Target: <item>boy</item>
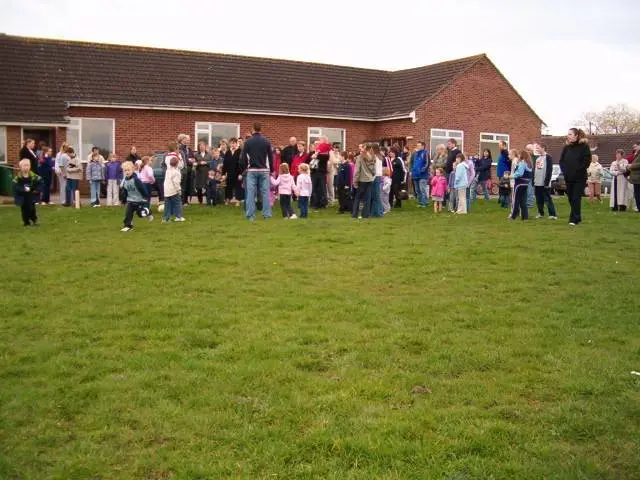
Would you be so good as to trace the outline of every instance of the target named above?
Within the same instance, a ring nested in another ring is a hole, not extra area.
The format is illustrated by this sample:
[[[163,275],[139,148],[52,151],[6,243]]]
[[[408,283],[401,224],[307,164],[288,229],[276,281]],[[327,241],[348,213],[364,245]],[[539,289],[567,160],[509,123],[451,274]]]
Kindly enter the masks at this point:
[[[338,213],[342,214],[346,212],[352,212],[351,182],[352,180],[352,174],[350,162],[350,158],[343,158],[338,168],[336,187],[337,185],[339,206]],[[350,153],[349,157],[353,155]]]
[[[38,196],[42,182],[40,177],[31,171],[31,163],[29,159],[22,159],[19,163],[19,173],[13,180],[13,188],[16,205],[21,207],[22,220],[25,227],[32,225],[36,227],[38,218],[36,214],[36,209],[35,205],[38,200]]]
[[[149,209],[146,207],[148,200],[147,190],[142,182],[135,173],[134,164],[127,160],[123,165],[124,178],[120,188],[120,193],[121,201],[126,201],[126,210],[123,229],[122,227],[121,232],[127,232],[133,229],[132,219],[135,212],[141,218],[147,217],[151,222],[153,219],[153,215],[151,215]]]
[[[218,167],[221,163],[221,155],[219,147],[212,150],[212,159],[209,163],[209,169],[212,170],[217,171]]]
[[[181,188],[182,176],[180,168],[180,158],[177,153],[177,145],[173,143],[169,145],[169,153],[165,161],[169,164],[165,174],[164,187],[164,193],[165,197],[164,206],[164,213],[162,223],[166,223],[170,220],[171,216],[175,216],[175,222],[182,222],[185,220],[182,216],[182,190]]]
[[[500,179],[499,184],[499,203],[502,208],[509,208],[509,201],[511,194],[510,176],[510,172],[505,171]]]
[[[208,173],[208,179],[206,185],[206,190],[207,206],[215,206],[217,203],[217,187],[220,182],[219,175],[214,169],[210,169]]]

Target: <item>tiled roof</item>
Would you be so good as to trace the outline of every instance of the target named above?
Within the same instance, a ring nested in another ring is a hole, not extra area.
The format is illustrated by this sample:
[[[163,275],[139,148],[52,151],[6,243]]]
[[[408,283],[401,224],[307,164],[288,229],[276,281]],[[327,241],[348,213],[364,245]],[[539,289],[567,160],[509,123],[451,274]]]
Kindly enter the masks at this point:
[[[3,66],[2,87],[0,91],[0,122],[64,122],[67,103],[152,106],[161,107],[189,107],[195,109],[353,118],[372,120],[408,114],[485,56],[481,55],[417,68],[393,72],[322,64],[217,54],[20,37],[0,35],[0,62]]]
[[[631,152],[632,146],[635,142],[640,141],[640,134],[624,134],[620,135],[593,135],[588,137],[590,146],[593,154],[597,154],[599,158],[599,162],[604,166],[609,166],[615,158],[615,151],[622,148],[625,152],[625,157]],[[566,142],[566,136],[543,136],[541,142],[547,145],[547,152],[551,154],[555,164],[558,163],[563,148]]]

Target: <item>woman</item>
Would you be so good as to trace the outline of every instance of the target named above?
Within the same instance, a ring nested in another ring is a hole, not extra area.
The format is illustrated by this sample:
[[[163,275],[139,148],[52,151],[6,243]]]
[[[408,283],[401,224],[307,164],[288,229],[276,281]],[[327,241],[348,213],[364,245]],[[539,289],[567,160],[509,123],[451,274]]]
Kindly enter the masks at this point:
[[[73,148],[69,147],[66,152],[64,161],[66,166],[65,169],[67,179],[66,186],[64,207],[70,207],[74,201],[75,191],[78,190],[80,180],[82,179],[83,170],[80,159],[76,156]]]
[[[28,138],[24,141],[21,151],[20,149],[20,156],[19,160],[26,159],[30,160],[31,167],[31,171],[37,174],[38,161],[38,157],[35,151],[35,140]]]
[[[353,179],[353,184],[356,191],[352,214],[352,218],[368,218],[370,215],[372,192],[372,186],[375,176],[375,170],[376,160],[372,152],[371,146],[367,145],[364,151],[356,157],[356,161]],[[360,202],[363,202],[363,207],[362,216],[359,216],[359,210]]]
[[[130,151],[127,157],[126,156],[126,161],[130,161],[134,164],[135,164],[137,160],[141,160],[141,156],[137,153],[137,149],[136,146],[131,146]]]
[[[66,168],[69,157],[66,153],[69,146],[65,141],[61,146],[59,151],[55,159],[54,170],[56,175],[58,179],[59,187],[59,201],[61,205],[65,205],[66,185]]]
[[[475,169],[476,176],[474,182],[472,183],[470,195],[471,197],[471,201],[475,201],[477,197],[477,186],[480,185],[483,191],[484,198],[487,202],[489,199],[489,188],[491,184],[491,177],[492,155],[490,149],[484,149],[481,158],[477,160],[477,163]]]
[[[571,210],[569,221],[569,226],[576,226],[582,221],[581,212],[581,202],[587,178],[587,169],[591,162],[591,151],[587,142],[587,138],[583,130],[578,128],[570,128],[567,137],[567,142],[562,151],[559,163],[565,178],[566,184],[566,191]]]
[[[592,160],[587,170],[588,180],[587,178],[587,183],[589,194],[589,202],[593,203],[596,198],[599,204],[601,201],[601,180],[603,173],[603,168],[599,161],[599,156],[594,154],[592,156]]]
[[[611,185],[610,206],[612,211],[626,211],[628,201],[627,194],[627,189],[628,183],[626,177],[628,174],[628,162],[624,157],[624,150],[617,150],[615,159],[612,163],[609,169],[610,172],[613,176]]]
[[[375,178],[372,186],[371,199],[371,212],[373,217],[383,217],[383,209],[381,197],[383,193],[382,188],[383,159],[383,155],[378,144],[373,144],[371,147],[371,152],[375,161]]]
[[[209,165],[212,159],[211,155],[208,151],[208,145],[204,142],[199,142],[198,147],[198,151],[195,155],[195,187],[198,200],[200,206],[204,206],[203,200],[206,193],[206,190],[208,178]]]
[[[636,209],[640,212],[640,144],[636,144],[637,147],[634,151],[635,154],[633,162],[629,165],[628,169],[630,173],[628,179],[633,186],[634,197],[636,205]]]
[[[436,146],[435,156],[432,163],[434,171],[439,168],[443,169],[444,172],[447,158],[447,152],[445,144],[440,144]]]

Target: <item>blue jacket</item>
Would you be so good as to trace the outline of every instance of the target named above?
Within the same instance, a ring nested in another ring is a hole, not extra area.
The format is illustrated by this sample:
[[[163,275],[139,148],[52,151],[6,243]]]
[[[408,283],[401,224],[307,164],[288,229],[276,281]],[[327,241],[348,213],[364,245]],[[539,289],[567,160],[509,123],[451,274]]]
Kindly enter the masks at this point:
[[[55,163],[53,158],[51,156],[47,156],[42,158],[43,162],[38,164],[38,174],[43,180],[47,181],[51,180],[54,167]]]
[[[497,165],[497,175],[500,179],[504,174],[505,172],[511,170],[511,162],[509,158],[507,150],[501,150]]]
[[[532,169],[528,167],[524,161],[520,161],[517,165],[512,177],[515,181],[515,185],[526,183],[532,178]]]
[[[429,175],[428,169],[429,165],[429,155],[425,149],[417,151],[412,163],[411,167],[411,171],[412,179],[415,180],[428,179]]]
[[[456,189],[461,188],[465,188],[469,186],[468,178],[467,174],[468,168],[464,162],[460,162],[455,168],[455,181],[454,185]]]

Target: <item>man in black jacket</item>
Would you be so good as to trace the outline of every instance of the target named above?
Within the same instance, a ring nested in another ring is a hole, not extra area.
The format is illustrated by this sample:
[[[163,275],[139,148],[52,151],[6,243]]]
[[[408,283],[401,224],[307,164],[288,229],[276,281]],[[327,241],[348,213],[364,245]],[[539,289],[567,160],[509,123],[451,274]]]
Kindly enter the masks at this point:
[[[269,202],[268,195],[270,184],[270,174],[273,170],[273,151],[270,141],[261,134],[262,126],[261,122],[255,122],[253,128],[253,133],[251,137],[245,141],[242,150],[240,164],[246,167],[246,194],[245,198],[247,219],[250,221],[255,221],[255,207],[257,194],[260,193],[262,200],[262,211],[265,219],[271,217],[271,206]]]
[[[457,146],[457,141],[452,138],[447,141],[447,147],[448,153],[445,168],[445,172],[447,176],[453,171],[453,166],[455,162],[457,154],[461,153]]]
[[[294,157],[298,152],[297,143],[296,137],[290,137],[288,145],[281,150],[281,163],[287,163],[290,168]]]

